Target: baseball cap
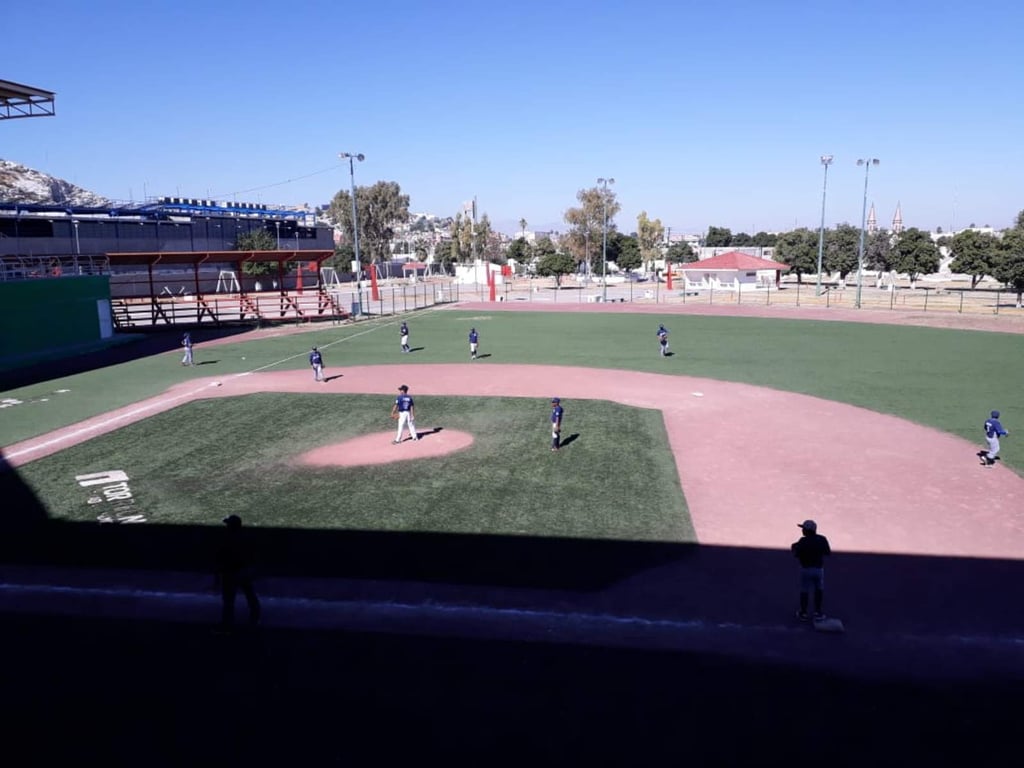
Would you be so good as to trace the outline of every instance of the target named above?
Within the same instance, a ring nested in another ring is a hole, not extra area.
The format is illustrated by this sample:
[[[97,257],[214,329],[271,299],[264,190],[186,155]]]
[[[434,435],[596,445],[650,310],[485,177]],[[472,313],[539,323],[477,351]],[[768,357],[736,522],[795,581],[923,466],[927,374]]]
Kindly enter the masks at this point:
[[[399,391],[405,392],[408,391],[408,386],[403,384],[399,388],[398,387]]]
[[[560,398],[558,397],[554,397],[550,400],[552,404],[556,404],[560,403]]]
[[[241,518],[237,515],[233,514],[224,518],[222,522],[226,525],[230,527],[240,527],[242,523]]]
[[[1000,414],[1001,413],[997,410],[993,410],[992,412],[991,410],[991,417],[994,418],[999,418]]]
[[[801,523],[797,526],[807,531],[816,532],[817,526],[816,521],[808,519]]]

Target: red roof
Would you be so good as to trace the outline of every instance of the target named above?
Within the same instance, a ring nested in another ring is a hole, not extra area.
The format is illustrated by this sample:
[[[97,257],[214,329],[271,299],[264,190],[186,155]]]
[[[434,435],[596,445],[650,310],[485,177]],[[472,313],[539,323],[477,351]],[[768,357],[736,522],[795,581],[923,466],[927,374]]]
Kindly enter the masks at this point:
[[[787,265],[753,256],[737,251],[732,251],[726,253],[682,265],[683,270],[715,271],[730,270],[743,271],[772,270],[783,271],[791,268]]]

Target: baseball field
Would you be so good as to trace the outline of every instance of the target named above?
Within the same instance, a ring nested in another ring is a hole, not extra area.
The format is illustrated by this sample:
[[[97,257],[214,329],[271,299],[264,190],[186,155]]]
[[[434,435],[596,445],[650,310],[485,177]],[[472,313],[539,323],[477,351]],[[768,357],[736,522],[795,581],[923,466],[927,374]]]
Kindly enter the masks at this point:
[[[7,673],[8,721],[37,734],[57,715],[83,732],[71,745],[95,741],[118,755],[153,751],[170,724],[199,751],[294,757],[299,731],[336,748],[338,721],[363,734],[415,733],[419,744],[467,745],[493,759],[510,733],[529,748],[604,755],[606,743],[723,764],[753,764],[800,743],[835,764],[862,764],[884,753],[942,765],[1003,753],[1024,669],[1024,618],[1006,604],[1024,578],[1024,452],[1018,443],[1024,336],[1011,321],[971,322],[973,330],[918,326],[915,316],[829,311],[776,310],[733,316],[708,308],[570,306],[542,313],[513,305],[464,305],[409,314],[412,354],[400,353],[397,317],[336,326],[280,327],[218,337],[194,334],[196,367],[183,367],[171,333],[162,352],[111,365],[102,354],[76,374],[37,372],[35,384],[5,390],[0,403],[0,442],[4,454],[0,611],[19,658],[40,659]],[[265,622],[261,632],[222,640],[206,632],[219,610],[209,579],[214,544],[227,514],[240,514],[257,553]],[[787,549],[807,517],[832,541],[825,610],[846,624],[844,635],[823,635],[796,621],[796,566]],[[981,424],[994,408],[1010,432],[996,467],[980,467]],[[415,400],[418,441],[395,444],[391,405],[403,383]],[[565,408],[562,451],[550,452],[549,413],[555,395]],[[123,716],[132,729],[110,729],[108,715],[127,700],[146,704]],[[306,357],[314,344],[324,353],[326,382],[314,382]],[[657,323],[669,327],[671,356],[658,355]],[[480,331],[480,360],[469,361],[467,333]],[[239,739],[218,743],[227,721]]]

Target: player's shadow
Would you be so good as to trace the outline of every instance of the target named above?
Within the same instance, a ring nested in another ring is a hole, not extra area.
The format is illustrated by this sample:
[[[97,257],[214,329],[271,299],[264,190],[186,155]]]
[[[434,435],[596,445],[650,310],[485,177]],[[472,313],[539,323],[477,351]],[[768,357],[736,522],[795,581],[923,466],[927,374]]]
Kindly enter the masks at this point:
[[[324,378],[324,382],[330,382],[336,379],[340,379],[344,375],[339,373],[331,376],[328,376]]]
[[[219,360],[206,360],[195,363],[196,366],[210,365],[219,363]]]
[[[572,433],[560,442],[560,447],[565,447],[577,440],[580,436],[579,433]]]
[[[426,350],[425,349],[425,347],[420,346],[422,347],[411,347],[410,349],[410,353],[422,351]]]
[[[674,356],[674,354],[676,353],[669,351],[665,353],[661,356],[668,357]]]
[[[421,430],[417,430],[417,436],[419,439],[423,439],[426,437],[440,433],[443,429],[443,427],[435,427],[427,431]]]
[[[487,353],[485,354],[481,354],[477,356],[477,359],[483,359],[491,357],[491,354]]]

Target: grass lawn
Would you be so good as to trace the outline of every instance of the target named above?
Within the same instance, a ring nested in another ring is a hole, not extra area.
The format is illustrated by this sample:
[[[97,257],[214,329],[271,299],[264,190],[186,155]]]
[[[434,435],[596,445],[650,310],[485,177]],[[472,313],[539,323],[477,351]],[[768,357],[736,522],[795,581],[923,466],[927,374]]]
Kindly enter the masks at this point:
[[[199,331],[195,370],[180,367],[176,351],[6,393],[24,404],[0,410],[0,444],[8,444],[160,392],[168,385],[200,375],[224,375],[257,369],[275,370],[306,367],[306,354],[313,343],[323,348],[327,369],[359,364],[463,362],[468,360],[467,331],[474,325],[481,334],[481,365],[508,363],[554,364],[650,371],[744,382],[850,403],[929,425],[982,444],[981,424],[993,407],[1002,411],[1003,422],[1013,434],[1024,421],[1019,392],[1024,376],[1024,336],[903,326],[776,319],[628,314],[423,310],[409,316],[413,355],[400,355],[396,319],[373,320],[347,326],[320,326],[302,334],[206,346]],[[1012,436],[1004,442],[1003,457],[1006,465],[1024,472],[1024,447]],[[655,330],[659,321],[667,323],[674,357],[658,357]]]
[[[292,457],[312,448],[383,430],[381,441],[390,442],[390,396],[259,394],[235,398],[193,402],[19,468],[23,480],[44,500],[51,518],[91,522],[108,504],[89,505],[90,490],[77,486],[76,475],[120,469],[128,474],[134,513],[144,514],[149,524],[217,524],[226,514],[239,513],[249,524],[269,527],[470,533],[687,542],[695,540],[660,412],[600,401],[579,401],[573,406],[570,433],[579,435],[559,454],[549,452],[549,408],[535,399],[491,398],[468,407],[465,398],[417,398],[421,431],[436,426],[473,433],[476,442],[465,450],[445,457],[354,468],[302,468],[290,464]]]

